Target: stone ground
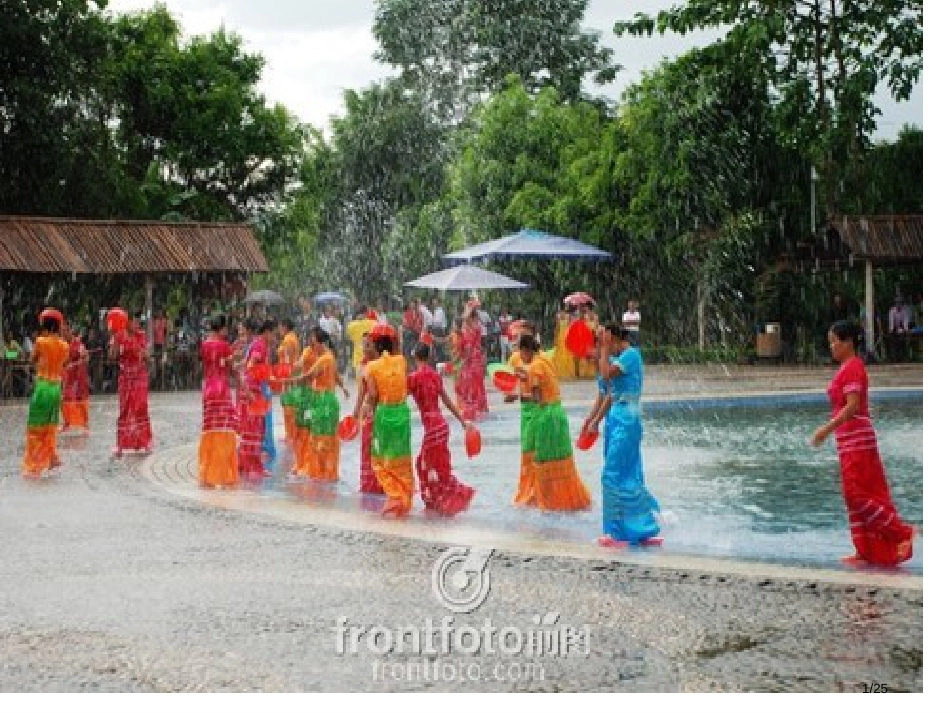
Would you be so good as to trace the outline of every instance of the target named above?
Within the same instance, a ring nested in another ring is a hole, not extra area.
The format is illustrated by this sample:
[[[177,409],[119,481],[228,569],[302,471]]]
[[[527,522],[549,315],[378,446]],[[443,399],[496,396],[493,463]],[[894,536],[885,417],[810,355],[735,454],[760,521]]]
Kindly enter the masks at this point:
[[[560,554],[517,544],[497,549],[490,563],[491,593],[473,614],[453,614],[435,599],[430,584],[433,566],[447,544],[399,536],[397,530],[361,531],[314,510],[305,520],[247,506],[261,496],[248,492],[229,497],[200,499],[181,489],[189,479],[186,461],[168,456],[197,441],[201,402],[197,392],[152,396],[156,457],[111,459],[116,407],[114,396],[93,399],[93,435],[60,439],[64,465],[48,480],[27,483],[20,476],[26,402],[0,403],[0,691],[100,691],[545,690],[669,691],[676,690],[859,691],[878,683],[892,690],[923,690],[923,578],[907,576],[866,577],[789,568],[775,572],[712,561],[679,568],[673,560],[614,558],[600,552]],[[419,656],[387,650],[386,633],[425,625],[428,618],[438,628],[446,616],[456,631],[467,625],[528,630],[589,627],[589,653],[538,657],[482,652]],[[651,368],[648,395],[667,396],[825,388],[832,369],[714,368]],[[872,369],[873,386],[921,386],[920,366]],[[345,616],[346,625],[376,630],[341,656],[336,625]],[[587,399],[589,384],[565,386],[566,400]],[[535,617],[560,614],[556,625],[535,624]]]

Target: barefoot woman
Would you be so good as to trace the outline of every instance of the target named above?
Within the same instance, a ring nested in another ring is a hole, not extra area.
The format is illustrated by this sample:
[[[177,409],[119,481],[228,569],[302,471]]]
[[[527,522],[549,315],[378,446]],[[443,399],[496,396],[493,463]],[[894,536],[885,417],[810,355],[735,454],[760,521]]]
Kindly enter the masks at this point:
[[[858,325],[847,320],[833,323],[828,335],[831,355],[841,366],[828,388],[833,417],[816,430],[812,438],[812,446],[820,446],[832,432],[835,436],[841,471],[843,494],[848,511],[852,538],[857,553],[842,560],[848,564],[869,564],[894,567],[912,556],[913,528],[901,520],[892,501],[868,408],[868,376],[863,363],[855,351],[860,332]]]

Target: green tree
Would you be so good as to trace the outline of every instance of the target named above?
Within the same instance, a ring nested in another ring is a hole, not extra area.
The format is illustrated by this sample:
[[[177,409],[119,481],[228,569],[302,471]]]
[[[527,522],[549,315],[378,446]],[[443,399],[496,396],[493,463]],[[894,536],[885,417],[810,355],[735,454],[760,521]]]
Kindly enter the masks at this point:
[[[117,17],[113,31],[114,77],[120,142],[127,158],[129,175],[145,188],[146,211],[151,218],[170,213],[193,219],[238,220],[250,218],[283,201],[288,182],[295,176],[304,131],[282,105],[269,107],[257,88],[264,65],[262,56],[244,53],[241,37],[221,31],[182,43],[179,25],[162,5],[150,11]]]
[[[799,146],[813,163],[820,167],[827,213],[837,212],[847,175],[862,177],[862,159],[869,146],[879,109],[872,102],[879,83],[885,82],[893,97],[907,100],[922,70],[923,26],[922,0],[690,0],[652,17],[639,12],[632,21],[616,23],[615,32],[642,35],[671,31],[684,34],[695,29],[729,27],[726,36],[733,47],[751,56],[767,70],[771,87],[778,97],[777,118],[787,144]]]
[[[515,74],[530,91],[552,86],[567,100],[581,98],[583,81],[590,77],[600,83],[611,81],[620,67],[612,62],[612,50],[599,46],[599,33],[584,31],[580,25],[589,0],[379,0],[373,30],[381,48],[376,58],[402,69],[405,78],[423,88],[439,115],[452,124],[464,118],[477,101],[500,88],[508,74]]]
[[[111,107],[101,68],[108,65],[108,23],[100,11],[106,2],[81,0],[24,0],[0,3],[0,212],[21,214],[78,215],[92,217],[110,216],[118,212],[132,188],[123,176],[107,124]]]

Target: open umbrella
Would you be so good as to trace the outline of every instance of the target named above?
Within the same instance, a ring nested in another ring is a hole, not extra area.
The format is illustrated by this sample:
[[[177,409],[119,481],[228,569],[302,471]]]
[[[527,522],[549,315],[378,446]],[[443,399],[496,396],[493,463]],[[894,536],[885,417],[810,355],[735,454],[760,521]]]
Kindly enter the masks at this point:
[[[329,303],[335,303],[344,304],[350,301],[345,295],[338,292],[321,292],[313,297],[313,302],[316,304]]]
[[[447,291],[457,291],[503,289],[524,289],[530,286],[500,274],[469,265],[461,265],[455,267],[429,274],[404,284],[409,287]]]
[[[589,304],[593,305],[597,303],[595,301],[589,294],[582,292],[576,292],[565,297],[563,301],[565,305],[574,306],[579,306],[585,304]]]
[[[467,263],[473,260],[507,258],[543,258],[597,260],[610,260],[614,257],[610,253],[572,238],[559,236],[536,230],[523,229],[514,234],[466,248],[443,256],[443,260],[451,264]]]
[[[260,304],[268,306],[284,303],[284,298],[275,291],[265,289],[263,290],[253,291],[246,296],[245,303],[250,304]]]

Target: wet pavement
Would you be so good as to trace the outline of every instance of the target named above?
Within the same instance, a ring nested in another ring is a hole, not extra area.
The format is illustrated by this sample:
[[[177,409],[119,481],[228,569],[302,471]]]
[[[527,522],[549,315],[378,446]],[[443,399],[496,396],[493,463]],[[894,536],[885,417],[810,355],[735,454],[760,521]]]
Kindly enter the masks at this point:
[[[64,465],[48,480],[28,483],[19,476],[26,408],[23,400],[0,404],[0,691],[359,690],[777,690],[862,691],[876,684],[892,690],[922,690],[922,577],[803,568],[699,557],[605,552],[582,542],[552,542],[508,528],[493,535],[462,520],[452,528],[424,518],[419,503],[409,523],[382,523],[373,505],[346,493],[351,472],[334,491],[299,483],[278,496],[266,492],[202,493],[193,486],[193,454],[201,419],[198,393],[152,395],[155,456],[111,459],[116,409],[115,398],[93,399],[93,435],[60,438]],[[714,369],[656,370],[647,394],[689,396],[787,389],[824,389],[831,370],[730,370],[730,377]],[[490,572],[490,593],[473,613],[454,613],[434,596],[433,566],[453,543],[494,549],[481,577]],[[580,635],[573,650],[541,653],[526,646],[503,646],[483,632],[473,653],[473,632],[507,631],[509,639],[542,640],[556,632]],[[921,371],[908,368],[870,375],[875,386],[920,386]],[[428,625],[447,632],[428,649],[411,638]],[[590,385],[565,385],[566,404],[585,401]]]

